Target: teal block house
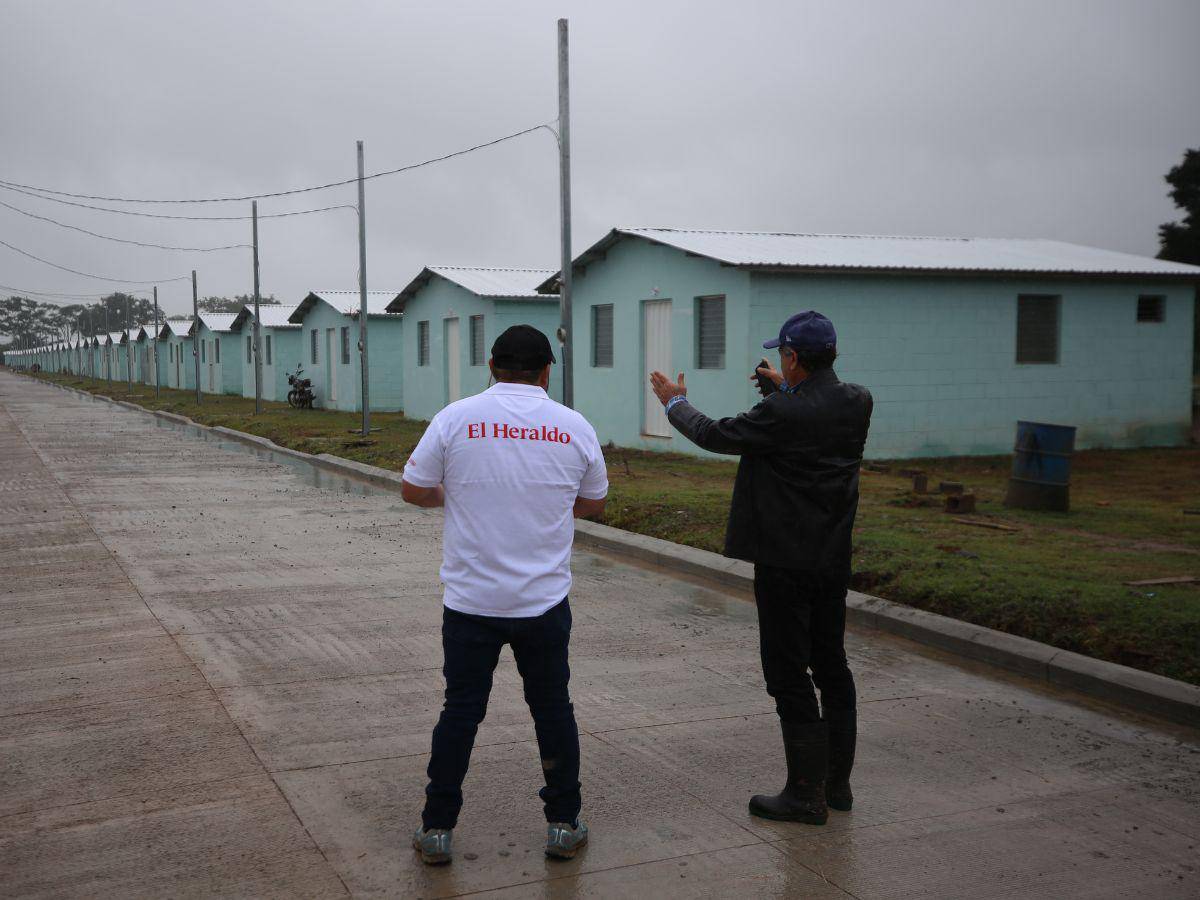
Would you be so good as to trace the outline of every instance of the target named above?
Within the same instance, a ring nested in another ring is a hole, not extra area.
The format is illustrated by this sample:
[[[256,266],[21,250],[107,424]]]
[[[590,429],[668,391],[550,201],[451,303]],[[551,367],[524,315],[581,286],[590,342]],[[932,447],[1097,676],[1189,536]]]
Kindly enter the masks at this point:
[[[155,386],[155,373],[157,345],[157,338],[156,331],[153,325],[139,325],[132,330],[135,337],[133,348],[135,356],[134,375],[134,380],[149,386]]]
[[[201,360],[201,391],[206,393],[240,395],[242,390],[242,366],[237,355],[236,337],[230,330],[236,314],[216,313],[201,313],[189,333],[199,348]]]
[[[191,320],[165,320],[159,332],[160,348],[160,364],[162,368],[162,384],[169,388],[195,390],[195,362],[192,356],[193,341],[190,333],[192,324]]]
[[[123,332],[110,332],[100,339],[102,350],[102,367],[98,377],[115,380],[124,377],[123,363],[121,359]]]
[[[289,388],[287,377],[301,362],[301,324],[290,322],[289,317],[297,307],[260,303],[260,337],[262,358],[262,396],[264,400],[286,400]],[[230,329],[239,341],[239,358],[242,363],[242,395],[251,399],[255,396],[255,368],[253,358],[253,305],[245,305],[233,321]]]
[[[405,316],[403,367],[406,416],[427,420],[447,404],[485,390],[491,382],[488,361],[492,344],[501,332],[515,324],[532,324],[553,340],[559,321],[558,297],[538,293],[537,286],[554,274],[552,270],[434,266],[424,268],[387,308]],[[561,371],[552,369],[550,396],[561,401]]]
[[[360,297],[358,290],[310,292],[289,316],[289,321],[300,326],[300,360],[306,377],[311,378],[317,407],[347,411],[362,411],[361,357],[358,348]],[[405,395],[403,377],[403,316],[388,311],[388,306],[399,296],[393,291],[369,291],[368,296],[368,350],[370,407],[372,411],[398,411],[404,409]]]
[[[1200,276],[1198,267],[1048,240],[919,238],[732,232],[618,227],[573,261],[573,316],[575,405],[595,426],[601,441],[639,448],[702,453],[671,428],[647,385],[649,371],[685,372],[691,401],[711,416],[735,415],[759,399],[748,377],[759,358],[776,356],[760,347],[790,314],[812,308],[829,316],[839,332],[838,376],[866,385],[876,398],[867,455],[878,458],[1010,453],[1018,419],[1075,425],[1079,447],[1169,446],[1187,443],[1191,422],[1193,299]],[[557,290],[556,275],[541,284],[542,291]]]

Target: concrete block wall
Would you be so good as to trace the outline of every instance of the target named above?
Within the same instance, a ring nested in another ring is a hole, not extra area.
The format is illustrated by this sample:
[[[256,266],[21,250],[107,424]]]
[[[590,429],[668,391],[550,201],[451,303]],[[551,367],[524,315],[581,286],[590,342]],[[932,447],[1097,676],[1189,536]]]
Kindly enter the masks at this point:
[[[1024,419],[1076,426],[1079,447],[1128,447],[1184,444],[1190,425],[1190,367],[1191,289],[1185,285],[1048,278],[992,278],[754,275],[751,319],[759,332],[770,331],[792,312],[812,308],[829,315],[839,332],[839,377],[869,386],[876,401],[868,452],[874,458],[1009,453],[1012,448],[1016,421]],[[1060,360],[1052,365],[1016,363],[1017,297],[1023,293],[1061,296]],[[1166,295],[1166,320],[1160,324],[1135,321],[1139,294]]]
[[[645,300],[668,299],[672,300],[672,373],[685,372],[690,398],[707,413],[716,417],[734,415],[753,406],[757,395],[748,379],[763,350],[754,355],[746,351],[750,338],[747,311],[750,281],[747,273],[698,257],[690,257],[673,249],[638,240],[623,240],[610,247],[605,257],[574,277],[573,332],[575,339],[575,407],[591,421],[601,441],[629,447],[700,453],[693,445],[677,433],[665,438],[642,435],[645,379],[642,336],[642,305]],[[726,294],[726,368],[701,370],[696,367],[695,332],[695,297]],[[613,304],[614,347],[612,368],[595,367],[592,358],[592,305]]]
[[[347,411],[362,411],[360,354],[357,349],[359,328],[357,318],[346,315],[324,302],[317,302],[304,318],[299,348],[305,376],[312,379],[316,406]],[[402,334],[404,320],[398,316],[371,316],[368,322],[368,349],[369,353],[371,404],[372,411],[398,411],[404,406]],[[341,361],[341,328],[349,328],[350,358],[348,364]],[[328,397],[332,383],[330,365],[336,368],[336,397],[331,401]],[[312,358],[312,333],[316,329],[318,349],[316,363]],[[332,344],[327,339],[328,329],[334,329]]]

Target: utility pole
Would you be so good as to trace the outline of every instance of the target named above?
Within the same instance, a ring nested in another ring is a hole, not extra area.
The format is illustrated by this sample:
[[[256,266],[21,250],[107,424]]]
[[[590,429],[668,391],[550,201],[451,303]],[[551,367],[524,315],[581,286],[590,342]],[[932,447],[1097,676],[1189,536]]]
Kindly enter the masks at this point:
[[[358,194],[359,287],[360,292],[359,345],[361,377],[362,419],[362,436],[367,437],[370,431],[369,377],[368,354],[368,309],[367,286],[365,209],[364,161],[363,142],[357,140]]]
[[[253,267],[254,313],[252,350],[255,378],[255,414],[259,416],[262,412],[262,362],[260,352],[260,294],[257,201],[253,199],[252,206]]]
[[[569,75],[568,40],[568,19],[558,19],[558,87],[559,107],[558,134],[560,174],[561,266],[560,291],[560,319],[559,338],[561,342],[561,361],[563,372],[563,404],[574,409],[572,360],[573,356],[571,291],[572,281],[570,171]]]
[[[158,353],[159,323],[159,309],[157,295],[157,286],[153,288],[154,306],[154,334],[152,339],[153,353],[155,372],[155,394],[157,400],[160,396],[160,371]]]
[[[131,323],[131,308],[130,299],[127,295],[126,302],[126,327],[124,336],[127,352],[127,365],[128,387],[127,393],[132,395],[133,391],[132,343],[130,339]]]
[[[192,326],[193,342],[192,354],[194,358],[195,382],[196,404],[200,405],[202,401],[200,372],[201,374],[199,351],[198,347],[200,338],[198,311],[197,273],[193,269],[191,273],[193,293],[193,322]]]
[[[112,361],[111,332],[109,322],[109,305],[105,299],[104,304],[105,324],[106,342],[104,348],[104,352],[105,368],[108,386],[111,390],[112,378]]]

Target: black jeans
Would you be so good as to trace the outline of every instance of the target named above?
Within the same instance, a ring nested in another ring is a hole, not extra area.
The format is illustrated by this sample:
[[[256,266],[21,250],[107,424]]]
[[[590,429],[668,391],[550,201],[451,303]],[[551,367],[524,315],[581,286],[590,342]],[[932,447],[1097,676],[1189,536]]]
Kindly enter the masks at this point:
[[[853,730],[855,726],[856,690],[847,662],[844,646],[848,570],[844,567],[829,570],[807,571],[785,569],[756,564],[754,586],[759,622],[762,666],[768,692],[775,701],[780,721],[802,725],[820,721],[823,713],[831,728]],[[814,690],[814,682],[821,695],[820,709]]]
[[[506,618],[469,615],[445,608],[442,632],[444,652],[445,705],[433,733],[423,823],[425,828],[454,828],[463,802],[462,790],[477,729],[485,717],[494,672],[503,644],[510,644],[523,682],[525,699],[532,713],[546,785],[540,792],[547,821],[575,823],[581,807],[578,733],[568,690],[569,675],[568,648],[572,618],[567,598],[542,615],[528,618]]]

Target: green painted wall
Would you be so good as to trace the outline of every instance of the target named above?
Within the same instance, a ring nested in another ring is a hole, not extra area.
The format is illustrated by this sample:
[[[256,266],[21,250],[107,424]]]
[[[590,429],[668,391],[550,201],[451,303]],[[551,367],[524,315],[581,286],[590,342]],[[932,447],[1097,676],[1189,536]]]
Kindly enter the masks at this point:
[[[324,302],[317,302],[304,318],[299,339],[299,360],[303,365],[305,377],[312,379],[316,406],[358,412],[362,410],[360,355],[357,348],[359,327],[357,318],[346,315]],[[402,359],[403,321],[401,316],[371,315],[368,322],[368,351],[370,370],[370,398],[372,411],[398,411],[404,408],[403,364]],[[341,328],[348,328],[349,360],[345,363],[341,354]],[[315,329],[317,333],[317,353],[315,363],[312,356],[312,333]],[[331,351],[336,372],[336,384],[328,364]],[[332,387],[335,397],[331,402],[328,397]]]
[[[460,397],[468,397],[484,390],[490,385],[490,371],[487,364],[492,344],[500,333],[514,324],[530,324],[552,339],[558,324],[558,300],[504,300],[481,297],[450,281],[436,275],[410,299],[405,308],[404,361],[404,379],[406,394],[405,413],[412,418],[429,419],[448,403],[448,361],[446,357],[446,321],[455,318],[459,319],[459,349]],[[471,365],[470,316],[483,315],[484,355],[482,364]],[[418,325],[420,321],[429,321],[429,359],[427,365],[418,365]],[[557,366],[552,369],[551,397],[561,401],[561,370]]]
[[[749,334],[747,316],[751,279],[747,273],[645,241],[624,239],[610,248],[606,257],[575,276],[573,303],[573,333],[575,337],[575,405],[593,424],[602,443],[612,441],[622,446],[683,452],[701,452],[677,433],[667,438],[643,436],[644,384],[649,374],[643,371],[642,306],[644,300],[672,300],[672,374],[685,371],[689,394],[698,407],[715,416],[733,415],[753,405],[755,396],[747,376],[760,355],[748,359]],[[695,355],[695,297],[722,293],[726,294],[726,368],[697,370]],[[592,330],[592,305],[613,304],[613,366],[607,369],[593,365]]]
[[[643,380],[641,303],[647,299],[672,299],[672,353],[675,370],[686,372],[690,400],[711,416],[732,415],[753,405],[758,397],[748,378],[757,359],[775,354],[760,348],[790,314],[811,308],[830,316],[839,333],[839,376],[868,386],[877,401],[866,454],[875,458],[1010,453],[1018,418],[1077,426],[1079,447],[1160,446],[1186,444],[1191,418],[1193,287],[1187,284],[1045,278],[752,274],[640,240],[626,238],[575,278],[576,407],[592,421],[601,440],[627,446],[700,453],[682,437],[656,438],[642,436]],[[1061,295],[1060,355],[1058,364],[1018,365],[1015,361],[1017,295],[1027,292]],[[726,368],[718,370],[696,369],[694,298],[711,294],[726,294]],[[614,304],[614,366],[606,370],[591,365],[591,305]],[[1136,323],[1138,294],[1166,296],[1165,322]]]
[[[205,393],[241,395],[242,390],[242,367],[238,358],[238,335],[227,331],[214,332],[201,322],[198,325],[198,339],[202,344],[201,373],[201,391]]]

